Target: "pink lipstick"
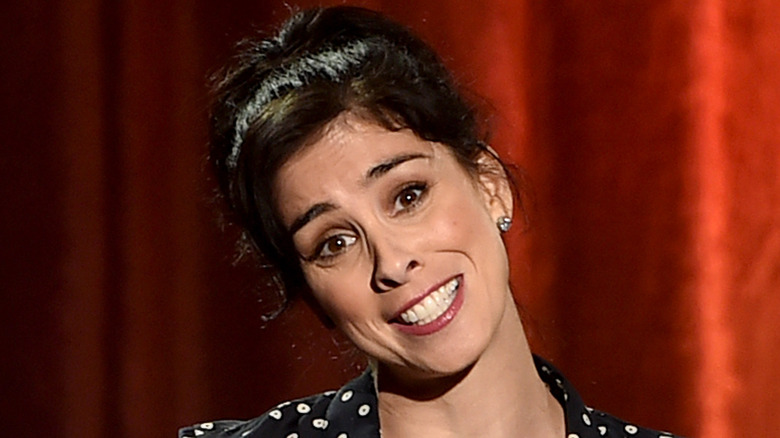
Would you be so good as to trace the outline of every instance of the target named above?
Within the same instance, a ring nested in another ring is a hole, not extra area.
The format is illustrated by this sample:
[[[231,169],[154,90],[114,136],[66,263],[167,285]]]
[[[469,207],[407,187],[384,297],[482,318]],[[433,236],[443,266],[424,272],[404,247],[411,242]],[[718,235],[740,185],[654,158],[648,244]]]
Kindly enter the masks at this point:
[[[434,333],[442,329],[451,322],[462,306],[464,300],[463,276],[459,275],[433,288],[426,294],[407,304],[404,308],[393,320],[397,328],[405,333],[421,336]]]

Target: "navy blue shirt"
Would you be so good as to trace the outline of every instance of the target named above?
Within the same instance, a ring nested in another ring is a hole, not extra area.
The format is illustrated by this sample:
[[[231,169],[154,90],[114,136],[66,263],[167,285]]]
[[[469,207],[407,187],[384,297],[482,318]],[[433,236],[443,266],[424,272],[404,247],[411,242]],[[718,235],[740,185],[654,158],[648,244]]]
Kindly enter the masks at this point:
[[[259,438],[380,438],[380,432],[376,392],[371,374],[367,371],[337,391],[331,391],[292,401],[282,403],[259,417],[246,421],[227,420],[204,423],[179,430],[179,438]],[[551,365],[535,355],[534,360],[540,376],[550,389],[551,393],[562,405],[566,421],[566,438],[596,438],[603,437],[636,438],[671,438],[672,434],[643,428],[586,406],[569,382]]]

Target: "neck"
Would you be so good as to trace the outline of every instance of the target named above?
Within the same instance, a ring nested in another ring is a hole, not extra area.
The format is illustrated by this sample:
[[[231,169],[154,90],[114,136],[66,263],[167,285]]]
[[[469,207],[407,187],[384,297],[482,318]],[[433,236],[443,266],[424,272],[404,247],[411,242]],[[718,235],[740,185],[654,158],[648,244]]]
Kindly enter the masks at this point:
[[[565,429],[562,408],[550,393],[539,377],[515,306],[510,304],[506,309],[493,340],[476,363],[459,374],[439,379],[424,386],[417,385],[414,395],[396,391],[383,391],[382,381],[390,378],[379,368],[379,410],[383,438],[414,436],[447,437],[515,437],[519,435],[530,437],[564,437]]]

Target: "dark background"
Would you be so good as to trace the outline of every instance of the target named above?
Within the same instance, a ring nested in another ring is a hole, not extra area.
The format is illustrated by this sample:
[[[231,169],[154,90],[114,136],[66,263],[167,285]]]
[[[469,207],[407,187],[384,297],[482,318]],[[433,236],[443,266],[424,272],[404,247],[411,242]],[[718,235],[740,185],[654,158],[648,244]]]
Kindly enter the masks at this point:
[[[770,436],[780,429],[778,370],[780,366],[780,118],[780,3],[769,0],[747,2],[642,0],[445,2],[421,0],[361,2],[405,22],[434,44],[465,86],[491,103],[495,149],[526,168],[537,192],[531,230],[510,235],[514,286],[535,351],[551,359],[574,382],[588,403],[637,423],[694,437]],[[169,1],[31,0],[0,5],[2,134],[0,214],[2,309],[0,413],[3,435],[65,437],[171,437],[177,427],[207,419],[256,416],[278,401],[337,386],[362,365],[345,340],[325,330],[310,311],[300,304],[267,325],[260,316],[274,305],[264,275],[243,262],[233,266],[235,229],[222,231],[204,165],[208,76],[228,59],[235,41],[288,16],[288,6],[279,1]],[[316,2],[291,2],[303,8]]]

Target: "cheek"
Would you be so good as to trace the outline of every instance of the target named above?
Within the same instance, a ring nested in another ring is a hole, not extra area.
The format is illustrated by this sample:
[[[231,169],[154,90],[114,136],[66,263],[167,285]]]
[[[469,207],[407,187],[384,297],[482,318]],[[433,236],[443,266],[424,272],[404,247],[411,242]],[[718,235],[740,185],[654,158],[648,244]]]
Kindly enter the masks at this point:
[[[491,288],[503,287],[508,281],[508,260],[505,247],[499,231],[483,202],[483,198],[476,196],[471,197],[461,197],[448,205],[438,213],[435,226],[436,232],[427,234],[431,240],[430,247],[446,248],[460,253],[467,257]]]
[[[472,249],[481,247],[486,240],[492,238],[494,233],[492,221],[480,198],[475,194],[471,196],[452,196],[437,210],[435,224],[431,228],[435,229],[436,233],[428,233],[435,239],[467,246]],[[469,191],[470,187],[464,189]]]
[[[363,283],[349,273],[341,273],[336,275],[329,275],[305,276],[316,301],[323,310],[338,327],[359,320],[362,314],[367,307],[365,289],[356,286]]]

